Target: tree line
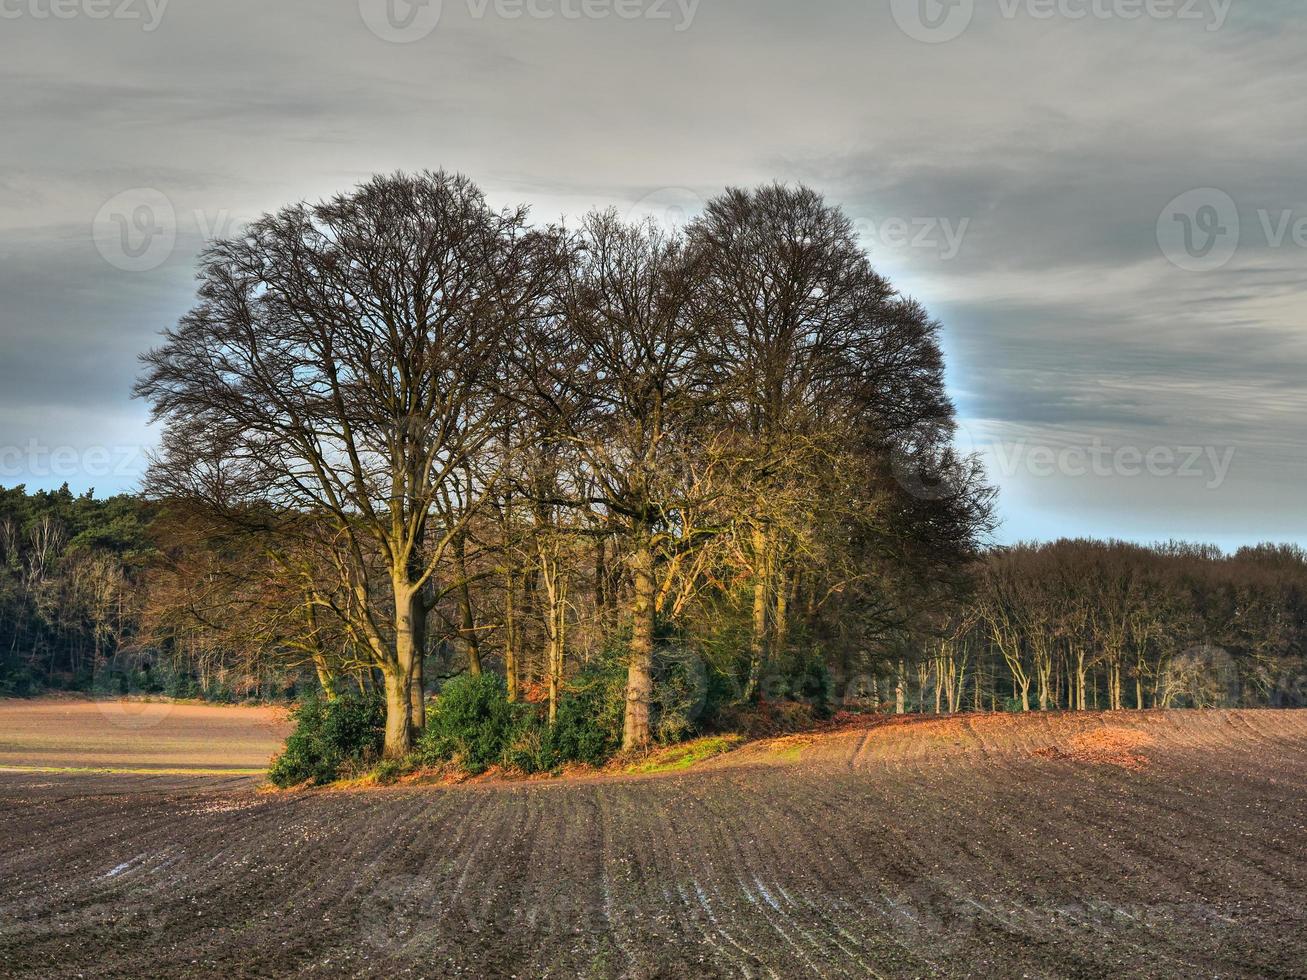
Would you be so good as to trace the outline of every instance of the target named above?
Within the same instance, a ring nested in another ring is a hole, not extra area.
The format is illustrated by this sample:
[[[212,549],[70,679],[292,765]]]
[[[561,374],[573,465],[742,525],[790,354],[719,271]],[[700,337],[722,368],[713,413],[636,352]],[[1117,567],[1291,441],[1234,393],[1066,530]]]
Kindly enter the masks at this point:
[[[139,621],[141,595],[138,574],[149,553],[149,509],[130,495],[97,500],[92,490],[76,497],[66,485],[57,490],[27,493],[24,487],[0,490],[0,694],[26,694],[43,685],[70,686],[76,678],[88,686],[97,668],[132,641]]]
[[[894,696],[899,711],[907,698],[915,710],[1063,710],[1258,706],[1303,707],[1307,702],[1307,554],[1301,547],[1264,544],[1225,555],[1216,547],[1173,542],[1148,547],[1120,542],[1066,540],[992,550],[975,568],[967,597],[940,610],[926,627],[930,637],[917,655],[896,666]]]
[[[756,694],[766,699],[831,698],[833,706],[903,712],[1024,711],[1254,706],[1307,707],[1307,554],[1299,547],[1266,544],[1225,554],[1215,547],[1174,542],[1148,547],[1119,542],[1065,540],[986,550],[953,584],[951,593],[904,605],[870,634],[848,642],[812,630],[806,619],[781,642]],[[101,499],[67,490],[27,492],[21,487],[0,492],[0,694],[31,694],[50,687],[227,698],[292,697],[318,685],[337,690],[375,687],[367,662],[347,660],[343,634],[299,626],[295,591],[282,589],[249,540],[239,550],[183,509],[126,495]],[[493,582],[469,583],[474,622],[503,634],[506,611],[516,639],[463,637],[462,603],[450,601],[424,638],[432,686],[472,666],[504,673],[514,699],[547,694],[551,668],[560,668],[559,686],[606,652],[597,644],[626,635],[617,617],[602,631],[593,619],[570,613],[559,646],[551,648],[547,593],[536,595],[528,563],[514,605]],[[690,651],[665,629],[659,635],[662,657],[693,655],[700,670],[736,683],[725,694],[743,701],[750,604],[742,593],[722,606],[695,606],[688,631],[701,639]],[[599,544],[576,549],[587,604],[595,602],[594,577]],[[335,645],[330,669],[317,672],[318,649]]]

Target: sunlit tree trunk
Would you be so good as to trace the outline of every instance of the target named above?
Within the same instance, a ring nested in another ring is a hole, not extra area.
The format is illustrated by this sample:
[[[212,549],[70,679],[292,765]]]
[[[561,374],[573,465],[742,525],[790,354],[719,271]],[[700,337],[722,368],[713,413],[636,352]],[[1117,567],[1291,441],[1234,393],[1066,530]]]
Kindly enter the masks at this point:
[[[418,681],[425,620],[421,598],[403,576],[397,576],[393,586],[395,607],[394,620],[395,635],[393,659],[384,655],[384,646],[381,651],[387,708],[384,754],[387,758],[399,758],[411,751],[414,737],[424,722],[424,706],[420,697],[415,697],[415,687]]]
[[[774,608],[773,641],[773,655],[777,657],[785,656],[788,640],[788,605],[790,584],[783,568],[778,568],[775,585],[776,592]]]
[[[509,701],[516,702],[519,697],[519,671],[517,649],[518,638],[515,618],[514,599],[515,589],[514,576],[511,569],[505,574],[505,593],[504,612],[505,644],[504,649],[506,681]]]
[[[623,750],[630,751],[645,748],[651,742],[650,709],[652,698],[652,670],[655,618],[655,584],[652,545],[646,531],[637,535],[630,559],[633,580],[632,631],[629,655],[623,741]]]
[[[460,636],[466,654],[468,671],[474,677],[482,675],[480,644],[474,607],[472,601],[466,555],[466,537],[460,533],[453,541],[453,549],[458,574],[460,579],[458,587],[458,601],[460,616]]]
[[[409,681],[410,729],[414,737],[425,729],[425,689],[424,666],[426,647],[426,632],[428,612],[425,602],[421,596],[417,596],[413,606],[410,631],[411,638]]]
[[[767,539],[764,530],[755,527],[750,535],[754,556],[753,597],[749,673],[744,693],[745,699],[750,700],[757,696],[766,665],[767,607],[768,572],[766,559]]]

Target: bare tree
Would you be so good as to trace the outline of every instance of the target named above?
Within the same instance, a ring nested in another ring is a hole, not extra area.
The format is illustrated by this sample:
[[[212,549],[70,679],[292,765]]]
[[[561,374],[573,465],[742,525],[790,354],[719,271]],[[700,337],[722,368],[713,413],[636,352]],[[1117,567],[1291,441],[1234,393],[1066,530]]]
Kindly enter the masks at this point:
[[[150,355],[136,392],[151,401],[155,417],[188,438],[222,448],[230,477],[222,486],[247,501],[299,512],[325,522],[335,535],[340,583],[353,601],[334,609],[361,636],[384,679],[388,703],[385,754],[403,755],[424,723],[421,668],[434,576],[492,487],[474,487],[457,513],[435,511],[454,479],[502,433],[500,381],[506,344],[537,317],[553,270],[546,238],[527,230],[525,209],[494,212],[468,179],[442,172],[378,177],[351,193],[314,205],[298,204],[253,222],[242,237],[213,244],[201,259],[199,303]],[[162,493],[193,496],[219,509],[235,504],[207,492],[185,452],[172,452],[156,460],[151,485]]]
[[[919,537],[914,549],[955,563],[971,558],[976,534],[988,524],[988,488],[974,478],[974,465],[963,466],[964,477],[909,512],[877,475],[895,446],[924,425],[951,434],[953,410],[945,394],[936,325],[918,304],[902,297],[873,269],[848,217],[810,188],[772,184],[750,191],[733,188],[711,202],[687,232],[704,284],[695,296],[713,354],[714,379],[721,396],[715,415],[741,439],[741,456],[751,465],[740,469],[736,496],[737,552],[751,590],[750,663],[745,695],[755,694],[769,658],[784,654],[790,638],[790,611],[800,579],[818,596],[848,591],[854,580],[869,581],[873,555],[863,551],[834,575],[803,575],[803,566],[831,570],[818,538],[828,531],[827,547],[840,538],[902,559],[912,532]],[[869,609],[879,604],[875,597],[859,593]],[[836,546],[843,559],[851,549]]]
[[[699,544],[703,531],[684,524],[708,478],[700,428],[708,390],[691,317],[695,278],[681,240],[650,225],[632,227],[608,212],[589,215],[575,240],[569,270],[558,292],[555,321],[536,337],[525,363],[547,431],[574,453],[585,478],[577,483],[605,533],[618,536],[624,545],[632,584],[628,610],[631,628],[623,744],[629,750],[649,744],[655,624],[668,575],[681,567],[684,553]]]

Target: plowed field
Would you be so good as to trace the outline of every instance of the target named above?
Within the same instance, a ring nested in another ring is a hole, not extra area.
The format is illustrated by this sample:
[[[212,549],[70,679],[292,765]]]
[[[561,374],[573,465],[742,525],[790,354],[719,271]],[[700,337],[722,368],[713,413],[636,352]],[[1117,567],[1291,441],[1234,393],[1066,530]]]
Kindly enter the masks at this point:
[[[900,721],[747,747],[694,770],[673,775],[352,792],[259,793],[252,777],[19,772],[0,775],[0,969],[7,976],[373,977],[1026,976],[1307,976],[1307,713],[1269,711],[976,717]]]

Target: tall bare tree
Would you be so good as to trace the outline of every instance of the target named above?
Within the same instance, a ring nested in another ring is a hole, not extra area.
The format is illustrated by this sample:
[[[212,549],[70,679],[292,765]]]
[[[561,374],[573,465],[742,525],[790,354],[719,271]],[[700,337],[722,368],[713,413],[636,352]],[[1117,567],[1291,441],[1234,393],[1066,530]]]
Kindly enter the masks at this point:
[[[811,545],[820,528],[840,527],[844,539],[885,540],[889,530],[898,541],[884,549],[901,558],[909,536],[917,535],[917,551],[955,564],[972,556],[976,534],[988,525],[987,490],[969,463],[947,489],[909,508],[878,484],[876,472],[894,448],[924,426],[952,433],[953,409],[945,394],[936,325],[918,304],[902,297],[873,269],[848,217],[811,188],[770,185],[751,190],[731,189],[711,202],[687,233],[705,285],[696,296],[713,349],[720,418],[746,440],[751,464],[742,474],[737,538],[752,592],[750,658],[746,695],[755,693],[769,656],[785,653],[790,610],[803,557],[819,554]],[[866,577],[869,554],[857,555]],[[830,581],[809,586],[826,591]]]
[[[684,552],[700,543],[703,529],[685,525],[708,479],[711,455],[703,452],[701,424],[708,391],[692,316],[695,275],[680,237],[648,225],[625,225],[613,211],[589,215],[573,243],[572,259],[557,295],[556,320],[536,337],[529,370],[548,430],[574,453],[602,534],[616,534],[625,546],[631,585],[628,612],[631,628],[623,741],[625,749],[641,748],[650,741],[655,623],[668,575],[681,567]]]
[[[335,609],[362,638],[385,681],[387,699],[386,754],[403,755],[424,723],[421,668],[434,577],[491,487],[475,486],[456,513],[437,508],[471,459],[484,455],[502,430],[500,381],[506,345],[538,316],[553,272],[547,238],[527,229],[525,209],[492,210],[469,179],[441,172],[378,177],[354,191],[314,205],[298,204],[255,221],[241,237],[212,244],[201,260],[199,303],[146,359],[137,393],[150,401],[156,418],[196,440],[222,447],[231,479],[221,487],[251,501],[312,515],[334,529],[341,585],[354,601]],[[166,453],[155,462],[154,487],[231,508],[195,480],[186,453]]]

